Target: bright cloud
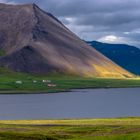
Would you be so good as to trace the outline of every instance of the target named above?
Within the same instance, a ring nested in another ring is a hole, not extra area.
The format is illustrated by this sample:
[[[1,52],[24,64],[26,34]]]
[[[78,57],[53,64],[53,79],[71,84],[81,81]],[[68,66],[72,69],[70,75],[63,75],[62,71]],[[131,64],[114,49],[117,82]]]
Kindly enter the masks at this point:
[[[108,35],[110,36],[106,36],[100,39],[108,42],[117,42],[115,41],[119,39],[117,37],[113,35]]]
[[[107,35],[109,36],[105,36],[97,40],[99,41],[107,43],[126,43],[126,42],[122,37],[118,37],[114,35]]]
[[[129,35],[131,33],[129,32],[124,32],[125,35]]]

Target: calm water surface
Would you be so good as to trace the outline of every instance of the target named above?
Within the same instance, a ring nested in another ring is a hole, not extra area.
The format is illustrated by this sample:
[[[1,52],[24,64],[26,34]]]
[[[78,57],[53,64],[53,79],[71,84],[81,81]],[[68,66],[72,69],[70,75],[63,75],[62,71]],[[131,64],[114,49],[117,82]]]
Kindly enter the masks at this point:
[[[117,117],[140,116],[140,88],[129,88],[125,89],[93,89],[75,90],[71,92],[62,93],[50,94],[35,94],[7,95],[0,95],[0,119],[4,120],[5,119],[53,119],[76,118],[100,118]]]

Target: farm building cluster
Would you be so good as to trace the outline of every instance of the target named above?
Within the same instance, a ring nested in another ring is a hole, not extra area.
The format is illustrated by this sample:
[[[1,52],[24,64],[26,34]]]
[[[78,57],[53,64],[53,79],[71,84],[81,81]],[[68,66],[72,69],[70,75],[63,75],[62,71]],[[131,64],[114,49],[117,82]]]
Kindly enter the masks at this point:
[[[56,87],[57,85],[52,83],[52,81],[50,80],[42,80],[42,83],[46,84],[48,87]],[[23,81],[19,80],[20,81],[15,81],[16,84],[23,84]],[[32,83],[38,83],[38,81],[37,80],[33,80]]]

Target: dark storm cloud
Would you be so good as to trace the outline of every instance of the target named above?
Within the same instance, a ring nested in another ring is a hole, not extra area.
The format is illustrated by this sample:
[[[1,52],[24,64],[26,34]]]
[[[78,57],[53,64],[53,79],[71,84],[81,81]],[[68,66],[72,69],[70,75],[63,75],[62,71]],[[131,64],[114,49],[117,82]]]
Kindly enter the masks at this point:
[[[109,38],[112,43],[113,43],[113,37],[114,39],[114,43],[124,43],[133,44],[139,46],[140,46],[139,40],[140,34],[140,0],[12,0],[7,1],[7,2],[26,3],[35,3],[39,5],[43,9],[52,13],[56,16],[67,26],[81,37],[90,40],[95,40],[93,39],[109,42]],[[4,1],[6,2],[6,0],[0,0],[0,1]],[[111,39],[112,36],[112,41]]]

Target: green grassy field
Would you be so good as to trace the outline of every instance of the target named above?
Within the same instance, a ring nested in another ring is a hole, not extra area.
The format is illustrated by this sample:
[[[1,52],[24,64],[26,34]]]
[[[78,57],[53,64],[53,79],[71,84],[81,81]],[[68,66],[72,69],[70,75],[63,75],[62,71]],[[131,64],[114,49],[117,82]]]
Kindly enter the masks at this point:
[[[140,118],[118,118],[116,119],[93,119],[73,120],[43,120],[17,121],[0,121],[0,140],[140,140]]]
[[[123,87],[140,87],[140,80],[139,78],[131,79],[114,79],[96,78],[86,78],[75,76],[69,75],[61,75],[55,74],[46,76],[44,75],[32,75],[20,73],[16,73],[5,69],[0,68],[0,93],[23,93],[48,92],[52,92],[69,91],[70,89],[85,88],[104,88]],[[54,87],[48,87],[46,83],[42,83],[43,78],[45,80],[51,80],[53,84],[55,84],[58,86]],[[19,80],[20,80],[24,83],[20,84],[16,84],[15,82]],[[37,81],[37,83],[33,83],[33,79]]]

